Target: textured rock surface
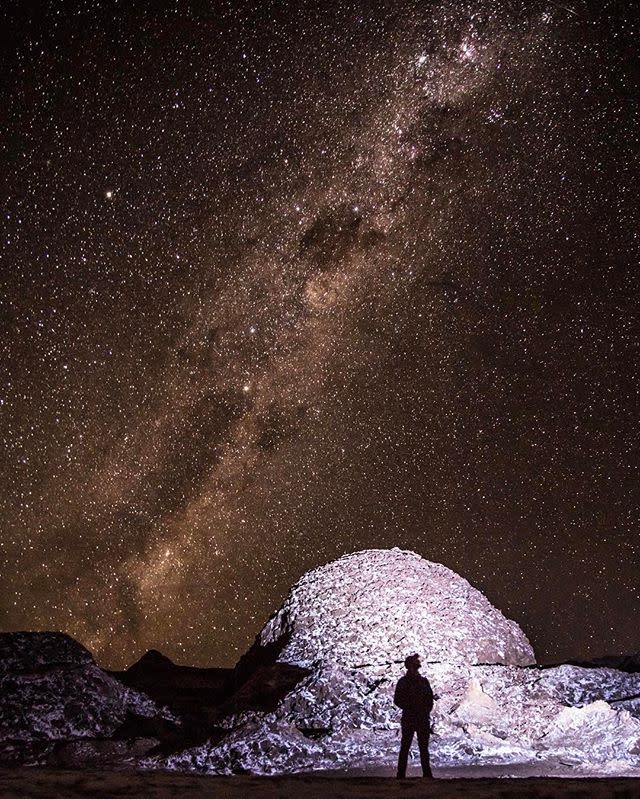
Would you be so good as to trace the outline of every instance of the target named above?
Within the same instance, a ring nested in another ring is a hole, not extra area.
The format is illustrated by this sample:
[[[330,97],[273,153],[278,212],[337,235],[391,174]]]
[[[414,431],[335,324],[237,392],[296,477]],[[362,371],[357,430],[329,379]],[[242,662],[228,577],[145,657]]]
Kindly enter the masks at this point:
[[[155,703],[102,672],[85,649],[67,637],[55,634],[16,634],[0,637],[0,763],[46,763],[75,767],[143,767],[225,774],[235,773],[276,774],[304,771],[393,772],[399,744],[399,712],[392,702],[395,683],[404,671],[400,662],[408,652],[417,651],[431,661],[422,667],[438,696],[433,713],[432,759],[436,770],[498,768],[503,775],[640,775],[640,673],[566,665],[550,668],[512,664],[529,663],[534,656],[524,634],[464,580],[447,569],[400,550],[374,550],[343,558],[305,576],[292,590],[282,609],[269,621],[233,679],[247,680],[218,706],[202,735],[187,736],[183,727],[159,747],[154,746],[164,735]],[[154,654],[155,670],[177,675],[176,667]]]
[[[0,762],[20,760],[20,753],[33,752],[37,761],[40,754],[51,751],[44,743],[111,736],[127,717],[149,717],[162,715],[161,709],[147,697],[128,688],[108,675],[97,666],[89,652],[70,637],[60,633],[0,633]]]
[[[640,719],[627,710],[619,710],[600,697],[628,696],[630,690],[640,691],[639,677],[609,670],[599,684],[597,672],[566,666],[555,669],[439,664],[426,670],[439,697],[433,713],[432,758],[435,768],[508,767],[517,775],[526,772],[551,775],[561,773],[591,775],[599,773],[640,776]],[[399,746],[399,713],[392,703],[393,685],[402,672],[396,667],[374,674],[368,669],[350,669],[320,661],[310,676],[301,682],[272,713],[247,712],[228,719],[230,734],[218,744],[195,747],[165,759],[148,759],[145,766],[226,774],[246,772],[268,774],[315,770],[393,770]],[[572,697],[586,703],[569,707],[563,703]]]
[[[534,653],[526,637],[516,623],[507,619],[477,590],[464,579],[443,565],[429,562],[412,552],[393,550],[368,550],[348,555],[306,574],[292,589],[283,606],[267,624],[258,638],[260,647],[284,642],[278,660],[306,667],[318,659],[329,659],[346,667],[397,662],[413,651],[420,652],[427,661],[524,665],[535,662]]]
[[[91,653],[71,637],[62,633],[40,632],[0,633],[0,673],[25,674],[41,673],[58,669],[70,669],[89,666],[94,663]]]
[[[567,665],[546,669],[530,666],[534,655],[524,634],[463,579],[446,568],[399,550],[374,550],[347,556],[305,575],[291,591],[282,608],[269,620],[243,664],[246,669],[270,656],[311,670],[270,712],[247,711],[226,717],[229,734],[219,743],[193,747],[166,759],[147,759],[146,766],[220,773],[279,773],[314,770],[394,769],[399,743],[399,712],[392,702],[394,685],[404,671],[399,660],[417,650],[426,662],[423,668],[439,698],[434,707],[431,751],[435,768],[510,766],[517,775],[523,768],[539,774],[572,773],[640,774],[640,676],[610,669],[590,669]]]

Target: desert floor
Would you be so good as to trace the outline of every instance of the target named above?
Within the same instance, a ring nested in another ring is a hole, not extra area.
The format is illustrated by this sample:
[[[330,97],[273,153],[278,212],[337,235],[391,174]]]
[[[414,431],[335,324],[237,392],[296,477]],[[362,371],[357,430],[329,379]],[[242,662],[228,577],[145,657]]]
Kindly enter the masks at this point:
[[[128,797],[143,797],[147,799],[237,799],[350,799],[415,799],[419,797],[481,799],[554,799],[558,797],[576,799],[595,797],[599,799],[640,799],[640,779],[618,778],[596,779],[529,778],[511,779],[482,778],[468,779],[439,779],[433,782],[416,778],[400,781],[387,777],[346,777],[306,775],[271,777],[238,776],[230,777],[193,776],[154,772],[145,773],[88,771],[59,771],[36,769],[0,771],[0,798],[7,799],[122,799]]]

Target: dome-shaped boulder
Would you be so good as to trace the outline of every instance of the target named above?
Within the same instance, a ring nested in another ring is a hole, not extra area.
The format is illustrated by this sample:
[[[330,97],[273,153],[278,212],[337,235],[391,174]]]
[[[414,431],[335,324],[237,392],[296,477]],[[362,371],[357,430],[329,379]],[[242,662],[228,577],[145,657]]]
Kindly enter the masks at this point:
[[[418,651],[426,662],[523,665],[536,663],[532,647],[517,623],[509,620],[466,580],[445,566],[425,560],[416,553],[395,548],[390,550],[367,550],[347,555],[305,574],[291,590],[280,610],[271,618],[257,638],[248,659],[259,661],[259,652],[273,653],[279,661],[307,667],[319,659],[331,661],[346,667],[385,665],[403,660],[407,654]]]

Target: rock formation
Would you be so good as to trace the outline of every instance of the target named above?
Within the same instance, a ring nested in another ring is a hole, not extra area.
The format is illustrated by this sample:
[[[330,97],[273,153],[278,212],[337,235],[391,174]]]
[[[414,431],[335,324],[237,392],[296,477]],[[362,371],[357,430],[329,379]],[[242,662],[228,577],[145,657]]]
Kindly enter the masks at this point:
[[[157,704],[169,707],[173,711],[181,715],[197,713],[203,706],[214,707],[222,702],[228,694],[227,684],[233,675],[233,669],[217,668],[200,668],[178,665],[156,650],[150,650],[124,672],[111,672],[112,675],[127,686],[152,698]]]
[[[258,637],[255,648],[271,647],[279,648],[278,660],[306,667],[322,658],[348,668],[399,663],[411,652],[420,652],[426,662],[526,665],[536,662],[528,639],[515,622],[508,620],[462,577],[443,565],[426,561],[415,553],[397,549],[369,550],[348,555],[308,573],[294,586],[282,607],[269,621]]]
[[[48,632],[36,633],[0,633],[0,763],[40,761],[45,754],[49,756],[62,750],[61,741],[75,746],[82,742],[87,750],[89,740],[112,738],[126,719],[162,717],[169,720],[171,714],[165,713],[147,696],[131,690],[99,668],[85,648],[65,634]]]
[[[413,553],[393,549],[357,552],[306,574],[293,588],[282,607],[267,623],[233,673],[179,667],[153,651],[123,675],[102,672],[85,649],[65,635],[46,633],[0,635],[0,764],[25,762],[72,766],[128,766],[220,773],[283,773],[312,770],[393,773],[399,742],[399,713],[391,698],[405,656],[417,650],[423,657],[423,670],[439,697],[433,712],[432,760],[436,770],[501,767],[503,774],[640,776],[640,674],[611,668],[568,665],[538,668],[527,637],[460,576]],[[172,726],[172,712],[158,706],[166,701],[178,718]],[[207,696],[197,709],[197,696],[205,691]],[[156,701],[143,696],[147,689]]]
[[[163,760],[150,760],[147,765],[219,773],[277,773],[310,770],[384,770],[393,773],[399,742],[399,712],[391,700],[405,655],[418,651],[423,657],[423,670],[439,696],[433,715],[432,751],[435,768],[497,766],[532,769],[534,773],[640,773],[640,676],[607,669],[587,669],[569,665],[546,670],[535,666],[534,654],[524,633],[490,604],[484,596],[448,568],[422,559],[416,554],[395,549],[357,552],[306,574],[292,589],[281,608],[268,622],[236,669],[243,679],[269,663],[289,663],[310,671],[271,711],[233,713],[224,720],[229,734],[215,746],[198,746]],[[603,735],[594,733],[600,723]]]

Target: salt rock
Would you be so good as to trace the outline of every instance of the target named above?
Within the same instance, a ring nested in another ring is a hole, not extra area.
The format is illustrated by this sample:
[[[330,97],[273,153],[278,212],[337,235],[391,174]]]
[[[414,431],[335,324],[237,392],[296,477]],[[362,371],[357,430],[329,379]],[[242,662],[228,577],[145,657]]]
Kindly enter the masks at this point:
[[[458,706],[454,708],[453,712],[457,718],[466,723],[483,723],[490,722],[500,714],[500,709],[498,704],[489,694],[485,693],[478,678],[472,678],[466,693],[463,699]]]
[[[41,632],[0,633],[0,673],[24,674],[48,671],[57,668],[72,668],[85,667],[93,664],[93,657],[86,648],[69,636],[63,633]]]
[[[542,748],[549,748],[580,761],[583,752],[588,751],[590,763],[626,759],[631,760],[636,766],[640,765],[640,721],[633,717],[627,710],[616,711],[604,700],[597,700],[583,707],[564,707],[552,722],[540,743]]]
[[[169,715],[146,696],[126,687],[98,667],[90,653],[80,644],[65,634],[49,632],[18,632],[0,634],[0,765],[16,757],[14,749],[21,742],[22,749],[27,750],[33,740],[42,742],[93,737],[109,737],[129,715],[147,717]]]
[[[416,553],[395,548],[358,551],[307,573],[291,590],[283,605],[268,622],[256,639],[254,650],[276,651],[278,660],[309,668],[317,660],[327,660],[349,668],[368,666],[385,666],[402,661],[406,655],[418,651],[424,662],[523,665],[535,664],[534,652],[526,636],[514,621],[509,620],[466,580],[445,566],[424,559]]]

